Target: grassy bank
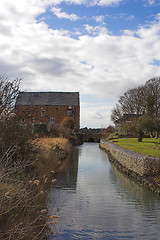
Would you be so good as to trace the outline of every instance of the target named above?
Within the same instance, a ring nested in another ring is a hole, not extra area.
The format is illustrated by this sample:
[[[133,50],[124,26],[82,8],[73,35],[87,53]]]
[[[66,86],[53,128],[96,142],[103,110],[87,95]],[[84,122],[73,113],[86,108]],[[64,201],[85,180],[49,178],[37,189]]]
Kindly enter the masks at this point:
[[[138,138],[124,138],[122,139],[117,139],[113,141],[116,145],[117,144],[122,147],[138,153],[155,157],[160,157],[160,147],[159,140],[154,138],[144,138],[142,142],[138,142],[137,139]]]
[[[67,139],[63,138],[41,138],[39,139],[34,141],[33,144],[36,148],[40,149],[36,156],[37,160],[36,161],[34,170],[35,172],[35,176],[36,176],[41,180],[52,177],[52,176],[55,172],[59,170],[59,169],[63,164],[64,161],[67,157],[70,152],[71,146],[71,145]]]
[[[44,232],[50,224],[55,224],[57,216],[48,216],[46,206],[46,198],[48,190],[53,183],[57,182],[54,176],[56,171],[60,169],[63,164],[65,160],[69,155],[71,146],[67,140],[59,138],[57,139],[43,138],[41,139],[37,139],[32,142],[33,150],[30,155],[32,160],[25,171],[19,170],[15,166],[9,169],[2,168],[0,172],[0,239],[7,240],[15,239],[18,240],[36,240],[45,239]]]

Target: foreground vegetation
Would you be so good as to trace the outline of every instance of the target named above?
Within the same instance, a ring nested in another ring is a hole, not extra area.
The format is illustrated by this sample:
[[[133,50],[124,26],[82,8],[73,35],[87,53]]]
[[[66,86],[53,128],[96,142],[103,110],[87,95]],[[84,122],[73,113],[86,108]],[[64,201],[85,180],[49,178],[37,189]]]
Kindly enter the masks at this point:
[[[137,138],[120,138],[122,139],[111,140],[116,144],[117,144],[122,147],[138,153],[155,157],[160,157],[160,147],[159,140],[154,138],[143,138],[143,141],[138,143]]]
[[[59,171],[63,171],[65,162],[69,156],[71,148],[71,144],[78,144],[79,136],[74,132],[72,119],[64,119],[64,122],[59,127],[55,127],[48,130],[48,135],[51,138],[36,138],[35,134],[30,126],[21,123],[21,117],[16,116],[15,109],[15,104],[19,91],[21,79],[16,79],[11,81],[6,77],[0,75],[0,239],[7,240],[15,239],[18,240],[38,240],[45,239],[45,231],[50,224],[55,224],[57,216],[48,216],[46,206],[46,200],[48,189],[56,182],[55,173]],[[52,138],[61,136],[65,138]]]
[[[51,185],[56,183],[55,174],[61,167],[69,154],[71,146],[68,140],[59,138],[39,138],[41,139],[36,139],[30,143],[32,147],[32,151],[30,151],[30,159],[26,168],[22,170],[22,166],[16,167],[10,166],[1,168],[0,175],[0,239],[6,240],[4,239],[29,240],[27,239],[36,240],[45,239],[44,231],[48,228],[50,224],[55,224],[57,216],[48,216],[47,212],[46,203],[47,192]]]
[[[0,222],[0,239],[28,239],[28,235],[32,239],[43,239],[43,232],[51,223],[55,223],[54,219],[50,216],[47,216],[46,201],[47,191],[51,185],[57,181],[54,177],[55,172],[59,169],[63,162],[64,158],[66,158],[69,152],[70,146],[67,140],[63,139],[36,139],[31,143],[34,150],[34,160],[29,167],[30,171],[26,173],[25,171],[14,172],[14,174],[7,174],[3,176],[3,180],[1,182],[0,199],[1,199]]]

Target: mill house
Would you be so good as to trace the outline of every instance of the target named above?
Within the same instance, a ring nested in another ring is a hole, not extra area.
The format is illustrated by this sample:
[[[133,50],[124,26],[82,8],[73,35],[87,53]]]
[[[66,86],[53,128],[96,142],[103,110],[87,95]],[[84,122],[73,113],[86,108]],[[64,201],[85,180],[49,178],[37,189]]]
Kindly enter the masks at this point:
[[[28,125],[38,125],[43,124],[47,126],[50,125],[57,126],[61,124],[64,119],[72,119],[74,123],[74,130],[79,130],[79,120],[80,114],[79,97],[79,93],[77,92],[20,92],[17,99],[15,108],[17,116],[21,117],[20,118],[21,124]]]

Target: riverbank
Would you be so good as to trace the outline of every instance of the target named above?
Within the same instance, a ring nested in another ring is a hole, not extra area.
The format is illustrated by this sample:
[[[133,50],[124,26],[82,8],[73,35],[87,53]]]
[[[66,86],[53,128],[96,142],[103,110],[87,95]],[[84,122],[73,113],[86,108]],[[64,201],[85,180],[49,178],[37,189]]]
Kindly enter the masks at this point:
[[[118,145],[123,148],[148,156],[156,157],[160,157],[160,144],[159,139],[155,138],[143,138],[142,142],[140,142],[136,139],[138,138],[119,138],[115,139],[109,141],[113,143]]]
[[[50,224],[55,224],[57,216],[48,216],[46,205],[46,199],[48,191],[52,185],[56,182],[55,173],[63,169],[64,162],[69,157],[71,149],[71,145],[68,140],[60,138],[41,138],[35,140],[31,143],[33,147],[30,156],[33,159],[32,164],[29,165],[26,172],[18,171],[14,172],[14,169],[2,169],[0,173],[1,180],[0,185],[0,239],[6,240],[4,239],[28,240],[28,238],[36,240],[45,239],[45,235],[44,233],[46,229],[49,229]]]
[[[100,144],[100,148],[107,152],[109,157],[110,161],[114,162],[114,164],[129,176],[133,177],[135,179],[140,183],[149,188],[154,192],[158,194],[160,194],[160,159],[143,155],[123,148],[115,144],[110,142],[106,142],[105,140],[101,140]]]

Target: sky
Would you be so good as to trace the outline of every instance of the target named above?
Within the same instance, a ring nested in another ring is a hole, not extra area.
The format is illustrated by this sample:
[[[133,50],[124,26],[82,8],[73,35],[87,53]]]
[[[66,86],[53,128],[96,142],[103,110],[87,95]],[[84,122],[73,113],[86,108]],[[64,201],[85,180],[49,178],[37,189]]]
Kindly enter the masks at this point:
[[[144,83],[151,78],[160,76],[160,0],[19,0],[0,0],[0,75],[6,75],[9,79],[22,78],[20,87],[22,91],[72,91],[80,93],[80,105],[81,109],[80,116],[81,127],[96,128],[104,128],[111,124],[111,112],[120,95],[130,88],[136,87]]]

